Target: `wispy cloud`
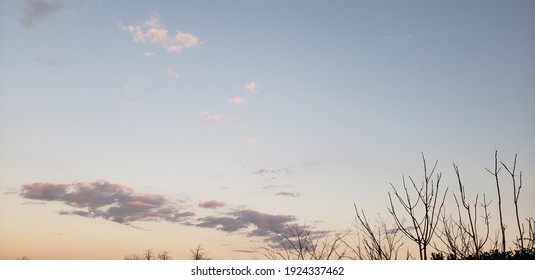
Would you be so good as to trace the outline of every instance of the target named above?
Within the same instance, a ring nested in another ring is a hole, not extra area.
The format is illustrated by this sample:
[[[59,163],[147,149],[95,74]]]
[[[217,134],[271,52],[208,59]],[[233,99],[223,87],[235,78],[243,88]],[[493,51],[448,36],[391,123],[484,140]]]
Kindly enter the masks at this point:
[[[127,108],[133,108],[137,106],[138,104],[134,95],[136,92],[135,88],[139,85],[137,84],[145,83],[146,79],[138,77],[132,75],[123,85],[118,92],[123,96],[120,97],[124,100],[121,103],[121,105]]]
[[[253,254],[258,252],[257,250],[247,249],[235,249],[231,251],[241,253]]]
[[[144,83],[146,82],[146,79],[138,77],[132,75],[123,85],[119,91],[120,93],[127,94],[131,94],[132,92],[132,87],[137,84]]]
[[[297,220],[293,215],[273,215],[264,213],[250,209],[245,209],[243,210],[238,210],[227,213],[225,216],[209,216],[199,219],[200,223],[197,224],[198,227],[213,228],[230,233],[241,231],[245,231],[248,236],[254,236],[267,237],[279,231],[283,230],[287,223]],[[246,231],[251,226],[255,228],[252,230]]]
[[[124,26],[121,25],[123,30],[130,32],[132,34],[134,42],[141,43],[148,43],[160,45],[162,47],[168,52],[173,53],[180,53],[182,50],[198,46],[200,42],[199,38],[189,33],[177,30],[174,36],[170,36],[168,29],[164,28],[160,20],[160,14],[155,13],[147,20],[140,24],[136,24]]]
[[[4,191],[4,195],[18,195],[20,192],[21,191],[14,188],[8,188],[7,188],[5,193]]]
[[[294,197],[294,198],[299,196],[302,194],[294,192],[288,192],[282,191],[280,192],[275,193],[275,195],[280,196],[285,196]]]
[[[211,200],[209,201],[203,201],[199,202],[198,206],[202,208],[216,208],[225,206],[227,204],[223,201]]]
[[[278,188],[280,188],[285,187],[283,188],[288,188],[291,186],[289,185],[265,185],[267,186],[263,186],[262,189],[266,190],[270,190]]]
[[[75,208],[79,208],[79,210],[61,210],[60,215],[75,215],[94,218],[101,218],[123,224],[127,224],[137,221],[153,221],[186,222],[188,218],[195,215],[192,211],[183,211],[182,201],[174,199],[158,194],[137,193],[130,187],[123,185],[111,183],[107,181],[98,181],[89,183],[60,184],[46,183],[40,182],[23,185],[20,195],[25,198],[41,201],[58,201]]]
[[[268,174],[283,173],[287,174],[291,173],[291,169],[289,168],[270,169],[265,168],[261,168],[253,172],[253,173],[261,175],[264,174]]]
[[[174,69],[169,68],[168,71],[167,75],[169,79],[173,80],[177,80],[179,77],[178,71],[177,73]]]
[[[131,101],[126,101],[122,103],[123,106],[127,108],[133,108],[137,106],[138,104],[138,102],[137,101],[129,100]]]
[[[258,90],[256,82],[252,81],[252,82],[247,83],[244,85],[244,89],[249,92],[254,93],[258,93]]]
[[[39,23],[40,23],[51,17],[54,14],[62,10],[63,6],[58,3],[51,3],[45,0],[26,0],[24,8],[23,8],[21,17],[19,19],[20,23],[24,28],[28,29],[32,29],[37,27]]]
[[[217,123],[222,121],[223,120],[223,116],[221,115],[213,114],[209,111],[204,111],[200,113],[200,115],[206,122],[213,123]]]
[[[227,101],[228,103],[236,105],[244,105],[248,103],[248,100],[241,97],[233,97],[235,98],[227,99]]]
[[[153,52],[145,52],[144,55],[145,58],[151,57],[155,55],[155,53]]]
[[[36,58],[35,61],[43,64],[47,66],[58,68],[62,68],[64,65],[64,64],[58,61],[49,59]]]

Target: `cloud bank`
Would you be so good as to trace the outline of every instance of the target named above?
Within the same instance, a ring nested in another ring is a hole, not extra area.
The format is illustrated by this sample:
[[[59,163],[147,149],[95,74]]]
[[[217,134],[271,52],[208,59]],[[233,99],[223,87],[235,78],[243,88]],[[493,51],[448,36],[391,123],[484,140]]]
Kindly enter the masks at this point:
[[[137,221],[153,221],[184,222],[190,217],[196,215],[192,212],[186,211],[182,211],[181,201],[171,199],[165,196],[158,194],[153,194],[137,193],[131,188],[123,185],[115,184],[103,180],[89,183],[62,184],[44,183],[40,182],[23,185],[20,195],[25,198],[42,201],[58,201],[75,208],[79,208],[79,210],[68,211],[64,210],[59,213],[62,215],[75,215],[94,218],[101,218],[123,224],[127,224]]]
[[[59,211],[59,215],[67,215],[91,218],[99,218],[135,227],[132,223],[139,221],[160,221],[178,223],[182,225],[213,229],[232,234],[243,234],[250,237],[259,237],[269,241],[278,233],[283,232],[289,225],[297,220],[293,215],[275,215],[261,212],[256,210],[239,208],[194,219],[195,213],[183,210],[186,208],[185,202],[159,194],[136,192],[130,187],[102,180],[88,183],[59,184],[39,182],[24,184],[19,193],[21,197],[32,200],[23,204],[36,205],[54,201],[62,203],[72,208]],[[198,206],[202,208],[214,209],[228,206],[224,201],[211,200],[199,202]]]
[[[275,233],[283,230],[288,222],[296,221],[296,218],[291,215],[273,215],[264,213],[250,209],[245,209],[243,210],[237,210],[230,212],[225,216],[209,216],[199,219],[200,223],[196,225],[200,227],[213,228],[230,233],[234,233],[248,228],[253,225],[253,230],[248,232],[246,236],[253,236],[268,237]]]

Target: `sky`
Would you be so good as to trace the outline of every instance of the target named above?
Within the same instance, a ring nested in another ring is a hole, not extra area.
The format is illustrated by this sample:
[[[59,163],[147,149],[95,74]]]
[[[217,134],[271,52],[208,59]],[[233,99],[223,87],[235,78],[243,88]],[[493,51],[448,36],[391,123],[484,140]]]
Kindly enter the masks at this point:
[[[248,259],[258,255],[255,251],[286,225],[306,225],[314,230],[337,231],[354,227],[354,202],[370,216],[388,216],[388,191],[401,186],[403,174],[422,181],[422,155],[442,173],[442,188],[448,188],[447,208],[457,187],[452,163],[458,164],[469,197],[485,193],[492,202],[492,217],[497,217],[495,180],[484,168],[493,169],[495,149],[501,161],[510,166],[518,152],[518,170],[524,171],[519,213],[524,219],[535,215],[535,1],[238,1],[91,1],[29,0],[0,1],[0,259],[15,259],[26,255],[33,259],[115,259],[147,249],[168,250],[175,259],[188,259],[189,249],[202,244],[213,259]],[[515,232],[510,179],[501,171],[505,217],[510,237]]]

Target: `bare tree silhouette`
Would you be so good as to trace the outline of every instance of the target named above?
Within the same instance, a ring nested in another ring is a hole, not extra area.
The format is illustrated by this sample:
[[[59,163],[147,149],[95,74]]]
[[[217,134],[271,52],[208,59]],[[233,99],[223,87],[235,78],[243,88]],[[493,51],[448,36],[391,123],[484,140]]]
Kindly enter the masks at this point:
[[[502,249],[502,253],[506,253],[506,239],[505,234],[506,226],[503,222],[502,205],[501,195],[499,182],[499,178],[498,174],[502,167],[498,168],[498,152],[499,151],[495,150],[494,159],[494,171],[489,170],[488,168],[485,168],[490,174],[494,176],[495,179],[498,198],[498,202],[499,216],[501,233],[502,241],[501,245]]]
[[[522,185],[522,172],[519,173],[519,184],[517,189],[516,172],[517,160],[518,152],[514,158],[514,162],[511,170],[502,161],[501,163],[503,167],[504,167],[511,177],[513,189],[513,198],[515,209],[515,213],[519,235],[517,239],[517,246],[520,250],[524,250],[524,229],[521,225],[520,220],[518,209],[518,202]]]
[[[345,243],[344,239],[349,233],[349,231],[338,233],[333,233],[326,231],[317,232],[313,231],[307,226],[289,225],[284,229],[275,233],[274,242],[269,243],[260,248],[260,253],[268,259],[273,260],[337,260],[347,258],[347,254],[348,248]]]
[[[388,223],[388,222],[379,216],[375,221],[376,222],[374,226],[370,225],[369,221],[362,209],[359,211],[355,203],[354,205],[356,214],[355,223],[357,240],[357,244],[351,247],[353,252],[358,259],[383,260],[388,260],[397,259],[397,256],[400,249],[405,243],[397,228],[393,229]]]
[[[209,258],[207,253],[206,251],[200,243],[198,246],[192,249],[191,247],[190,250],[190,258],[193,260],[211,260],[211,258]]]
[[[410,226],[404,225],[399,215],[396,211],[394,205],[390,192],[388,193],[390,204],[389,212],[393,217],[399,230],[407,237],[418,245],[420,259],[427,260],[427,248],[430,243],[440,219],[439,218],[444,206],[445,197],[447,192],[447,187],[441,199],[439,189],[441,177],[441,173],[436,173],[436,183],[432,178],[438,163],[438,159],[435,163],[430,173],[428,173],[427,166],[424,154],[422,154],[424,173],[424,179],[419,189],[413,179],[409,175],[409,179],[415,192],[415,201],[412,200],[410,191],[408,190],[404,175],[403,178],[404,197],[402,197],[392,183],[391,185],[394,194],[402,208],[410,218]],[[421,209],[422,213],[417,212]]]
[[[485,232],[483,238],[478,231],[478,201],[479,195],[476,195],[472,210],[466,198],[465,187],[462,182],[459,169],[457,165],[453,164],[457,179],[459,188],[461,204],[467,216],[468,222],[466,222],[461,211],[459,200],[454,192],[453,194],[457,209],[457,220],[450,217],[446,218],[445,210],[442,213],[442,228],[438,237],[446,247],[447,251],[448,257],[454,259],[461,259],[470,256],[474,256],[479,257],[484,250],[485,245],[489,239],[490,227],[490,216],[488,208],[491,202],[487,203],[485,194],[483,197],[483,202],[479,205],[483,208],[484,214],[482,217],[485,225]],[[443,252],[435,245],[435,250]]]

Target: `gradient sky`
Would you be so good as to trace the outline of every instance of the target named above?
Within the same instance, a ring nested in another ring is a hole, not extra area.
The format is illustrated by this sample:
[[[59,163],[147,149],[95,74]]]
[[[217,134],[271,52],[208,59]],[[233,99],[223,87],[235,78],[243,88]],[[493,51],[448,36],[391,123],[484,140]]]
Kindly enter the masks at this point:
[[[495,148],[504,162],[511,165],[515,153],[519,153],[518,169],[524,171],[520,211],[523,217],[535,216],[535,1],[81,1],[36,0],[0,2],[0,259],[12,259],[26,255],[36,259],[117,259],[144,249],[169,250],[174,259],[188,258],[189,248],[202,243],[214,259],[251,259],[251,252],[268,238],[271,230],[293,223],[310,225],[319,230],[342,230],[352,227],[355,202],[370,215],[387,215],[389,183],[400,186],[402,174],[421,179],[421,151],[431,163],[438,159],[444,186],[456,190],[452,161],[459,164],[469,195],[485,193],[496,201],[494,181],[484,168],[492,168]],[[513,211],[505,206],[509,233],[514,234]],[[512,190],[504,173],[505,200],[512,201]]]

